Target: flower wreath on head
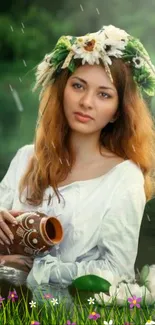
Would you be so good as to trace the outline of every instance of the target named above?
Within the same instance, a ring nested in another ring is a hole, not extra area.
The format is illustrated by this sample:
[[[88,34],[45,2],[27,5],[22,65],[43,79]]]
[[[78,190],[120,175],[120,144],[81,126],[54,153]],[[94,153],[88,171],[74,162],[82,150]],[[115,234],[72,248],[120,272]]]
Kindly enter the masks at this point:
[[[133,37],[124,31],[111,25],[107,26],[103,26],[98,32],[93,33],[89,33],[83,36],[75,37],[77,36],[61,36],[58,41],[54,49],[50,54],[46,54],[42,62],[37,66],[36,77],[36,82],[33,91],[35,91],[39,86],[43,86],[39,98],[41,99],[43,92],[48,85],[54,82],[63,69],[68,68],[73,73],[76,68],[76,59],[82,59],[82,66],[86,63],[91,65],[96,64],[100,64],[100,59],[105,66],[105,70],[113,83],[113,79],[109,67],[112,63],[111,57],[120,58],[125,62],[130,64],[132,72],[133,78],[137,84],[141,94],[144,92],[149,96],[155,96],[155,68],[151,61],[149,55],[143,46],[139,39]]]

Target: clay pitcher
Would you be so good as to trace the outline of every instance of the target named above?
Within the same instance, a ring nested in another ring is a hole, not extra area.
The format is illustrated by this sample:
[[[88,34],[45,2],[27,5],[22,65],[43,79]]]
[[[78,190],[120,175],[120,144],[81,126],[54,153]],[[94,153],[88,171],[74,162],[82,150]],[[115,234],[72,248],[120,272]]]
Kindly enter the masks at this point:
[[[61,242],[63,238],[63,229],[60,222],[55,217],[51,216],[49,217],[42,213],[32,211],[34,212],[25,212],[16,217],[16,220],[18,220],[18,224],[14,225],[7,223],[10,229],[14,236],[13,244],[8,245],[4,244],[5,245],[0,244],[0,254],[4,255],[17,254],[29,256],[35,256],[44,253],[49,250],[53,246]]]

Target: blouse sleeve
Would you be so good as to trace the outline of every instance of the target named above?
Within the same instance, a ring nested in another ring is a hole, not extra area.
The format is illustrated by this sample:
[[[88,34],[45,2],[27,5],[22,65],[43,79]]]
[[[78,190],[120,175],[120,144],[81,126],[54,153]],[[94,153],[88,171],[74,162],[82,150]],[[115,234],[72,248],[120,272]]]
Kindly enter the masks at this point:
[[[76,278],[88,274],[93,274],[100,275],[105,270],[110,270],[114,275],[119,276],[125,275],[131,279],[135,277],[134,266],[138,250],[139,235],[141,223],[146,202],[146,197],[143,185],[138,184],[124,189],[121,195],[119,190],[112,199],[106,214],[104,215],[101,226],[97,244],[100,254],[99,259],[87,261],[65,263],[61,261],[58,262],[57,257],[54,257],[49,254],[41,258],[34,261],[33,267],[27,279],[29,285],[31,286],[44,283],[57,282],[69,285]]]
[[[16,180],[17,172],[18,168],[17,167],[19,159],[21,149],[19,149],[11,161],[11,162],[7,171],[4,177],[0,183],[0,207],[3,208],[10,210],[12,207],[14,196],[16,185]]]
[[[103,219],[100,231],[98,242],[98,247],[102,258],[103,264],[101,262],[101,269],[106,269],[111,271],[117,275],[121,276],[126,275],[130,277],[135,277],[134,267],[137,255],[138,250],[139,236],[142,219],[146,202],[146,198],[144,188],[144,186],[140,185],[135,185],[123,191],[122,195],[115,196],[115,201]]]

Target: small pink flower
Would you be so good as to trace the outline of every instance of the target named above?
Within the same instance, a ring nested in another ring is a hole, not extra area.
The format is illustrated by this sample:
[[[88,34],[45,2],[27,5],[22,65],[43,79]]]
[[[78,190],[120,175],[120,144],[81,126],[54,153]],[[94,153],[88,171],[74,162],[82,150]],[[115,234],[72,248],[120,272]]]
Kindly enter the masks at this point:
[[[40,322],[36,321],[32,321],[30,325],[40,325]]]
[[[2,305],[2,301],[6,299],[1,296],[0,297],[0,308]]]
[[[100,317],[100,314],[95,313],[97,312],[93,312],[87,317],[90,319],[94,319],[95,320]]]
[[[134,295],[132,298],[128,298],[128,302],[130,302],[130,308],[133,308],[135,306],[138,308],[140,308],[140,304],[136,303],[139,302],[140,302],[142,298],[140,298],[142,297],[138,298]]]
[[[54,298],[53,295],[49,294],[44,294],[44,298],[47,299]]]
[[[16,290],[12,291],[9,291],[8,299],[11,299],[14,303],[15,299],[18,299],[18,296]]]
[[[73,322],[72,324],[69,319],[68,321],[67,319],[67,323],[63,325],[75,325],[77,324]]]

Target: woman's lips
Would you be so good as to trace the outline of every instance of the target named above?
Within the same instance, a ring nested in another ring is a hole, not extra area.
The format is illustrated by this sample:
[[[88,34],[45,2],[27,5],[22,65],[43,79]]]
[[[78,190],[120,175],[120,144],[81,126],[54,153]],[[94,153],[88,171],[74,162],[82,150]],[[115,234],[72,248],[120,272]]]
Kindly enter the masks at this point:
[[[93,118],[89,117],[85,117],[78,113],[74,113],[76,118],[77,119],[82,122],[87,122]]]

